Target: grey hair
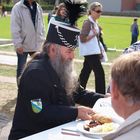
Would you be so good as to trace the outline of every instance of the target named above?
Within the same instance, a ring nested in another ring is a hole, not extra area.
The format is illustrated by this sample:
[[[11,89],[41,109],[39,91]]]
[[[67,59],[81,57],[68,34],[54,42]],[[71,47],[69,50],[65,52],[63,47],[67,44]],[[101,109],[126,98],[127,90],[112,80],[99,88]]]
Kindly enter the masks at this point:
[[[138,52],[133,52],[126,54],[125,54],[121,56],[115,60],[112,66],[111,73],[111,78],[114,80],[118,87],[121,92],[122,95],[126,97],[128,101],[132,103],[140,102],[140,85],[139,87],[140,81],[140,76],[139,78],[140,72],[140,52],[136,51]]]
[[[44,54],[48,54],[49,52],[50,47],[52,43],[47,43],[49,42],[45,41],[42,48],[42,53]]]
[[[56,44],[54,45],[58,48],[62,47],[61,46],[61,45],[53,43],[52,43],[45,41],[43,45],[41,53],[44,54],[49,54],[50,48],[52,44]]]
[[[91,14],[91,10],[95,10],[97,6],[98,7],[101,7],[102,9],[102,4],[98,2],[93,2],[89,5],[88,10],[88,14],[90,15]]]

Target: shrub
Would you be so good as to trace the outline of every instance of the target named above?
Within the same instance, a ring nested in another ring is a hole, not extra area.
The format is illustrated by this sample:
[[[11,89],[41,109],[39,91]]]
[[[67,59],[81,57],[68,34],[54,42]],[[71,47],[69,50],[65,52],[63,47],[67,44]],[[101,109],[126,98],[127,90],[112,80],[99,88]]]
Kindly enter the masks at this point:
[[[42,9],[45,10],[53,10],[54,6],[52,5],[42,4],[44,5],[41,4]]]
[[[46,3],[47,4],[43,3],[45,4],[40,4],[43,10],[53,10],[54,6],[55,5],[49,5]],[[5,4],[4,7],[5,5],[5,10],[9,12],[12,10],[13,4]]]

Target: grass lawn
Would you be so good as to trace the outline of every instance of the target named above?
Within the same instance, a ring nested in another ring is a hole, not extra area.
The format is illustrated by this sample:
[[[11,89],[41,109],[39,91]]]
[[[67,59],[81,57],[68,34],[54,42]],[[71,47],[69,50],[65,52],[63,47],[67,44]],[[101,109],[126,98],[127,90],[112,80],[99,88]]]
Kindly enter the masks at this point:
[[[103,31],[104,35],[103,33],[104,42],[106,43],[107,47],[112,48],[123,49],[129,46],[130,45],[131,37],[130,27],[133,21],[133,18],[131,17],[127,17],[111,16],[101,16],[101,17],[98,21],[102,28],[103,28]],[[83,20],[87,17],[83,17],[79,19],[78,24],[79,28],[81,28],[83,23]],[[140,21],[138,21],[139,26],[140,25]]]
[[[0,38],[12,39],[11,38],[10,25],[10,16],[6,16],[8,17],[0,17]],[[47,28],[47,23],[48,25],[47,21],[47,17],[45,14],[44,19],[44,23]]]
[[[1,88],[0,93],[0,111],[1,113],[6,115],[7,118],[11,120],[13,118],[14,110],[16,102],[17,94],[17,89],[16,84],[6,83],[2,83],[1,81],[0,86],[0,90]]]
[[[132,20],[132,18],[122,17],[116,17],[102,16],[99,21],[99,22],[103,29],[104,35],[104,40],[107,45],[107,47],[121,49],[123,49],[129,46],[130,40],[130,28],[129,30]],[[7,114],[12,119],[17,95],[17,91],[16,82],[15,84],[9,83],[5,83],[1,82],[0,85],[0,104],[0,112]],[[9,39],[11,38],[10,27],[10,18],[8,15],[6,18],[2,17],[1,19],[0,17],[0,38],[4,38]],[[16,66],[0,65],[0,76],[15,77],[16,77]],[[109,51],[107,52],[108,58],[110,63],[111,62],[117,57],[121,54],[121,52]],[[110,76],[110,66],[107,66],[103,65],[105,73],[106,85],[107,88],[109,82]],[[94,76],[93,71],[90,76],[86,87],[93,90],[95,86],[94,83]],[[14,47],[12,46],[7,46],[3,47],[0,47],[0,51],[7,51],[11,52],[14,51]],[[82,63],[79,63],[75,62],[74,64],[78,76],[82,68]],[[82,17],[78,22],[79,29],[80,28],[81,28],[85,17]],[[76,58],[81,59],[83,59],[83,57],[79,56],[79,51],[80,50],[76,49],[75,53]],[[47,27],[47,16],[44,16],[44,19],[46,27]]]
[[[0,65],[0,74],[1,76],[14,77],[16,76],[16,67],[14,66],[4,65]]]
[[[14,46],[12,45],[10,46],[0,46],[0,51],[1,51],[14,52],[15,50],[14,51]]]
[[[103,28],[104,36],[105,43],[106,43],[108,47],[112,48],[123,49],[129,46],[130,45],[131,37],[130,26],[132,22],[133,19],[130,17],[117,17],[106,16],[102,17],[99,21],[99,22]]]
[[[11,38],[10,27],[10,17],[8,16],[6,17],[0,17],[0,38],[4,38],[9,39]]]
[[[119,49],[123,49],[129,46],[130,42],[130,26],[132,22],[133,19],[129,17],[124,17],[106,16],[102,16],[99,20],[99,24],[102,26],[104,34],[104,40],[107,45],[107,47],[115,48]],[[10,27],[10,17],[8,16],[5,18],[0,18],[0,38],[11,38]],[[7,66],[1,65],[0,68],[0,75],[7,76],[15,76],[16,74],[16,67]],[[121,52],[109,51],[107,53],[109,61],[110,62],[111,62],[117,57],[121,54]],[[110,74],[110,66],[104,66],[105,73],[106,79],[106,85],[108,85]],[[88,84],[88,88],[89,88],[93,89],[94,85],[94,77],[93,73],[92,73],[89,79]],[[8,46],[4,47],[0,47],[0,51],[14,51],[14,47],[12,46]],[[76,69],[78,76],[80,72],[82,67],[82,63],[75,63],[75,64]],[[78,27],[81,28],[84,20],[87,17],[83,17],[79,19],[78,23]],[[76,55],[75,55],[77,59],[84,59],[83,57],[79,56],[79,52],[78,47],[75,52]],[[48,16],[44,15],[44,20],[46,28],[47,26],[47,17]]]
[[[16,67],[14,66],[0,65],[0,76],[15,77],[16,77]],[[94,84],[94,73],[92,72],[88,81],[87,87],[91,89],[94,89],[95,85]],[[106,80],[106,84],[107,86],[109,82],[110,72],[110,66],[104,66],[105,76]],[[74,65],[76,70],[77,76],[79,76],[79,74],[82,68],[82,63],[79,63],[75,62],[74,64],[76,65]]]
[[[133,20],[133,18],[131,17],[127,17],[109,16],[101,16],[101,17],[98,22],[102,26],[104,34],[103,36],[104,38],[105,44],[106,42],[107,47],[112,48],[123,49],[129,46],[131,38],[130,30],[130,26]],[[1,19],[0,17],[0,38],[11,38],[10,27],[10,18],[8,15],[6,18],[2,17]],[[78,20],[78,27],[81,29],[83,22],[86,17],[86,15]],[[47,30],[47,15],[44,15],[44,22]],[[140,25],[140,20],[138,20],[138,24]]]

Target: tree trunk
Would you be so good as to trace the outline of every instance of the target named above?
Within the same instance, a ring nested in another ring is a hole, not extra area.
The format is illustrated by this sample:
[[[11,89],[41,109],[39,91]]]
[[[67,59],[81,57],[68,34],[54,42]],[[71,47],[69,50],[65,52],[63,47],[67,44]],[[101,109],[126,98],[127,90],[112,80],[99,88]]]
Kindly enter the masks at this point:
[[[59,5],[60,0],[55,0],[55,6]]]

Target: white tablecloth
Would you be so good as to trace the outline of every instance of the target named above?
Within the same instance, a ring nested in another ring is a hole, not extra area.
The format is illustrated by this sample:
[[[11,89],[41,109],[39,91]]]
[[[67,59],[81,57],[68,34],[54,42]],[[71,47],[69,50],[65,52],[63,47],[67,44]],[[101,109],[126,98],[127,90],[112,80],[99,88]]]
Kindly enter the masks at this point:
[[[64,128],[70,129],[73,130],[77,130],[76,125],[77,127],[77,123],[80,121],[73,121],[69,123],[67,123],[65,124],[51,129],[41,132],[25,138],[21,139],[22,140],[97,140],[97,139],[96,137],[96,139],[87,137],[82,134],[79,135],[81,136],[74,136],[61,134],[61,129]],[[98,139],[99,140],[100,140],[102,139]]]
[[[65,125],[61,125],[57,127],[44,131],[33,135],[22,139],[23,140],[97,140],[97,139],[98,138],[93,139],[95,138],[90,138],[85,136],[81,133],[80,132],[80,136],[74,136],[61,134],[61,129],[64,128],[70,129],[73,130],[77,130],[77,124],[81,121],[72,121],[72,122],[64,124]],[[93,108],[95,110],[100,113],[111,116],[113,119],[114,120],[118,122],[118,123],[122,123],[123,121],[123,119],[119,116],[116,114],[111,105],[111,101],[110,98],[103,98],[98,100]],[[98,140],[102,140],[103,139],[98,139]]]

